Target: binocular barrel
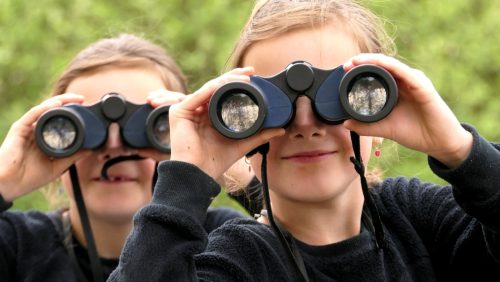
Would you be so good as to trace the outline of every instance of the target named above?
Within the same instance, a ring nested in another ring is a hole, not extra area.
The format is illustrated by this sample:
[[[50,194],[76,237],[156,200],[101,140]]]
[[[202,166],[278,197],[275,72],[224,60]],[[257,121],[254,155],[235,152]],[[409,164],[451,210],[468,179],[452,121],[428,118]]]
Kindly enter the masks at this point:
[[[283,71],[272,77],[251,76],[250,83],[242,82],[232,82],[225,84],[216,90],[209,103],[209,116],[214,127],[223,135],[229,138],[238,139],[246,138],[254,134],[263,128],[269,128],[286,127],[292,120],[295,110],[294,103],[298,96],[306,96],[310,99],[315,115],[324,122],[330,124],[338,124],[347,119],[351,118],[364,122],[374,122],[382,119],[389,114],[397,103],[398,92],[397,85],[392,75],[383,68],[373,65],[360,65],[345,73],[342,66],[329,70],[315,68],[306,62],[300,61],[291,64]]]
[[[108,134],[108,127],[114,121],[120,125],[120,137],[126,145],[133,148],[146,148],[150,147],[166,153],[170,153],[170,141],[168,117],[169,106],[165,106],[154,109],[148,104],[136,104],[127,102],[122,95],[115,93],[108,93],[98,102],[92,105],[84,106],[77,104],[68,104],[62,107],[50,110],[43,114],[37,122],[35,130],[35,139],[38,146],[46,155],[57,158],[67,157],[82,149],[95,149],[101,147],[106,141]]]

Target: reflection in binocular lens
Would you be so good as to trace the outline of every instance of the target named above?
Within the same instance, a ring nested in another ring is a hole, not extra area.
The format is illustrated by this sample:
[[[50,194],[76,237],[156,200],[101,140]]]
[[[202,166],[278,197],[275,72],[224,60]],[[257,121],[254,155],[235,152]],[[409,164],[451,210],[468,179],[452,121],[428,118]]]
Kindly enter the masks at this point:
[[[244,131],[250,128],[256,121],[258,117],[259,108],[251,98],[245,94],[240,93],[236,94],[233,94],[227,97],[222,104],[221,109],[221,116],[222,120],[228,129],[238,132]]]
[[[155,120],[153,126],[153,135],[157,143],[163,146],[169,146],[170,144],[170,131],[169,126],[168,113],[166,113],[159,115]]]
[[[72,145],[76,138],[76,127],[69,119],[61,117],[54,117],[47,122],[43,128],[43,139],[46,144],[50,147],[57,150],[69,148]]]
[[[349,104],[354,111],[361,115],[370,116],[374,115],[378,113],[382,110],[386,103],[387,99],[387,93],[385,87],[378,80],[373,77],[364,77],[357,80],[352,87],[351,91],[348,94],[348,98]]]

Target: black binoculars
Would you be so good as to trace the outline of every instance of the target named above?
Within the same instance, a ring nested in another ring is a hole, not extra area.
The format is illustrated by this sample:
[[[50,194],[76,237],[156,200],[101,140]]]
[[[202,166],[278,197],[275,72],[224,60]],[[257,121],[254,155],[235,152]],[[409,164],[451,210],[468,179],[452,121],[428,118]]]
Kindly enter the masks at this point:
[[[38,146],[46,155],[57,158],[67,157],[82,149],[96,149],[103,145],[107,138],[109,125],[114,122],[118,123],[120,127],[120,136],[126,145],[133,148],[146,148],[150,147],[166,153],[170,153],[170,131],[168,119],[169,106],[154,108],[147,104],[136,104],[126,101],[124,97],[117,93],[108,93],[98,102],[88,106],[84,106],[75,103],[67,104],[62,107],[50,110],[43,114],[36,123],[35,134],[35,139]]]
[[[247,138],[263,128],[271,128],[286,127],[293,119],[295,113],[294,103],[298,96],[305,95],[311,100],[314,113],[322,121],[329,124],[338,124],[347,119],[351,118],[364,122],[374,122],[382,119],[390,113],[396,104],[398,95],[397,85],[391,74],[383,68],[369,64],[357,66],[346,73],[342,65],[332,69],[319,69],[304,61],[296,61],[287,66],[285,70],[271,77],[250,76],[250,83],[242,82],[232,82],[225,84],[216,90],[209,103],[209,115],[214,128],[228,138],[238,139]]]

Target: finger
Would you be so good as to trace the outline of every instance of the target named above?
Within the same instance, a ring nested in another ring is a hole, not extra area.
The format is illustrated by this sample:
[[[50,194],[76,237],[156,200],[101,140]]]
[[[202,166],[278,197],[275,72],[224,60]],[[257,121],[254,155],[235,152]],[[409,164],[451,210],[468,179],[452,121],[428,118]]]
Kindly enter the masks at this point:
[[[387,128],[382,122],[367,123],[361,122],[353,119],[349,119],[343,122],[343,126],[347,129],[355,132],[362,136],[374,136],[386,138],[390,138],[390,132],[391,128]]]
[[[344,66],[344,69],[347,71],[356,66],[364,64],[373,64],[381,67],[390,72],[393,77],[400,83],[398,84],[404,83],[407,87],[412,88],[418,88],[422,83],[422,73],[416,69],[412,68],[400,61],[392,57],[387,56],[383,54],[360,54],[350,59]]]
[[[190,95],[183,101],[182,106],[183,109],[193,111],[203,104],[207,102],[216,89],[225,84],[231,81],[243,81],[248,82],[249,80],[247,73],[252,73],[254,68],[248,67],[244,68],[236,69],[223,75],[211,80],[203,85],[201,88],[194,93]]]
[[[147,97],[147,101],[152,107],[157,107],[161,105],[170,105],[178,103],[182,101],[183,101],[186,96],[186,95],[182,93],[165,90],[164,89],[160,92],[150,93],[151,94]]]
[[[51,109],[56,108],[68,103],[82,103],[85,98],[81,95],[71,93],[67,93],[52,97],[46,100],[40,104],[32,108],[21,117],[19,121],[22,125],[30,125],[34,123],[43,113]]]
[[[255,71],[254,68],[255,67],[250,66],[246,66],[248,67],[236,68],[228,72],[228,74],[247,75],[245,76],[253,75]]]
[[[54,163],[54,169],[57,175],[61,174],[66,170],[73,164],[77,162],[77,161],[88,157],[92,155],[94,151],[87,149],[83,150],[80,150],[73,154],[65,158],[55,159],[51,159]]]
[[[85,96],[79,94],[73,93],[65,93],[63,94],[57,95],[50,98],[47,100],[58,100],[62,102],[63,104],[72,103],[83,103],[85,99]]]
[[[240,146],[239,151],[240,149],[240,153],[245,154],[256,148],[261,145],[266,143],[270,140],[275,137],[282,136],[286,133],[284,128],[270,128],[272,129],[267,129],[263,130],[257,134],[253,135],[245,140]]]
[[[149,158],[154,160],[158,162],[165,160],[169,160],[170,158],[170,154],[168,153],[163,153],[155,149],[149,148],[145,149],[140,149],[138,153],[138,155],[145,158]]]
[[[160,97],[167,96],[181,97],[187,95],[185,94],[180,92],[172,91],[162,88],[149,92],[147,98],[148,99],[152,99]]]
[[[38,105],[32,108],[21,117],[18,121],[18,123],[24,126],[31,125],[37,121],[41,115],[49,110],[54,108],[61,107],[63,104],[61,100],[53,99],[55,100],[49,100],[45,101]]]

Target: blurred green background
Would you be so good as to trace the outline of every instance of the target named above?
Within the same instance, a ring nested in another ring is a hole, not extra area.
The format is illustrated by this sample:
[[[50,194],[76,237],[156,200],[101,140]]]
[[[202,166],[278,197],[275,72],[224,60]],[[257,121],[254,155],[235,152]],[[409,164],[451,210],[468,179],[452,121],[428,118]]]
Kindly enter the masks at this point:
[[[47,96],[54,81],[72,57],[80,50],[101,37],[116,35],[125,32],[141,35],[167,48],[188,77],[190,89],[194,90],[206,81],[221,73],[241,29],[252,8],[254,0],[136,0],[132,1],[114,0],[103,1],[81,0],[0,0],[0,135],[3,139],[11,124],[30,108]],[[500,6],[495,0],[443,0],[439,1],[423,0],[383,0],[363,2],[386,20],[386,29],[395,37],[400,57],[409,64],[424,71],[461,121],[473,124],[483,136],[491,140],[500,140],[500,132],[497,128],[500,118],[500,84],[498,78],[500,71],[500,12]],[[397,175],[415,176],[431,181],[442,183],[427,167],[426,156],[400,147],[390,142],[384,142],[382,156],[371,163],[382,168],[386,176]],[[50,208],[42,193],[36,192],[15,201],[15,209],[37,209],[46,210]],[[223,195],[214,204],[234,205]]]

